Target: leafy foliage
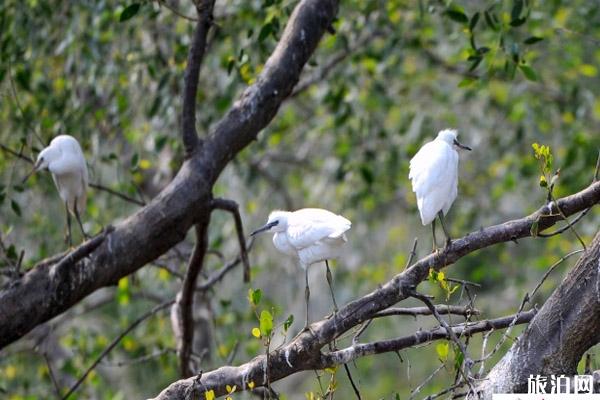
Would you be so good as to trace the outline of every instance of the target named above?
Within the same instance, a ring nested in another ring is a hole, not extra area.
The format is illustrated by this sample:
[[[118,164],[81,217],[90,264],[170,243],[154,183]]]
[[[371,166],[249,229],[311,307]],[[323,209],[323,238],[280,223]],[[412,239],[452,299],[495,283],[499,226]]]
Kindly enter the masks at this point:
[[[283,105],[274,122],[229,166],[215,188],[214,195],[232,197],[240,204],[246,228],[260,225],[270,210],[318,206],[337,211],[353,220],[349,250],[335,268],[336,296],[343,303],[376,287],[404,268],[414,235],[419,237],[418,257],[429,251],[430,231],[419,223],[414,196],[407,181],[408,161],[440,129],[452,125],[475,151],[461,156],[459,196],[448,217],[454,237],[532,211],[546,202],[544,191],[534,190],[539,176],[551,187],[555,172],[552,155],[561,162],[560,183],[553,188],[557,198],[589,183],[600,145],[600,103],[597,40],[600,35],[600,6],[587,1],[541,3],[528,1],[449,2],[357,1],[342,2],[335,34],[325,37],[304,74],[318,81]],[[157,2],[66,2],[6,0],[0,3],[0,143],[32,159],[53,136],[68,132],[82,142],[93,181],[148,202],[173,178],[182,162],[182,150],[178,135],[181,86],[193,24]],[[266,342],[297,332],[302,304],[302,273],[272,249],[268,239],[260,239],[252,250],[253,290],[243,286],[235,271],[205,294],[213,341],[201,365],[206,369],[264,354]],[[217,1],[216,26],[201,72],[197,130],[205,136],[248,84],[256,80],[290,16],[293,3],[272,0],[247,2]],[[52,322],[55,347],[63,354],[52,361],[53,373],[70,383],[86,369],[113,338],[157,302],[175,297],[186,262],[171,254],[97,295],[104,301],[95,304],[95,295],[73,309],[69,319]],[[24,252],[22,269],[63,250],[64,212],[49,174],[39,173],[24,185],[19,184],[30,164],[0,149],[0,237],[6,248],[0,264],[3,280]],[[177,377],[176,345],[167,313],[157,314],[124,338],[102,366],[89,377],[79,392],[80,398],[140,398],[154,395]],[[572,236],[562,235],[545,240],[529,240],[488,249],[463,260],[447,274],[479,283],[477,306],[489,317],[513,311],[518,304],[510,302],[526,292],[553,261],[577,245]],[[396,354],[360,359],[356,371],[364,398],[404,398],[443,360],[453,359],[449,344]],[[54,389],[45,359],[33,351],[11,351],[0,359],[0,391],[14,399],[46,398]],[[139,208],[107,193],[90,189],[84,224],[90,233],[130,215]],[[362,337],[364,341],[412,334],[431,320],[377,319]],[[228,260],[236,256],[235,230],[229,218],[214,215],[208,247]],[[339,398],[351,398],[352,389],[344,374],[325,370],[326,385],[321,389],[313,376],[306,377],[301,390],[315,396],[333,388]],[[311,314],[318,318],[332,312],[321,266],[311,269]],[[466,295],[442,274],[433,274],[420,291],[464,304]],[[424,395],[443,389],[453,378],[452,368],[442,371],[423,391]],[[597,229],[598,211],[593,211],[577,226],[585,240]],[[204,270],[209,275],[223,266],[220,257],[208,256]],[[192,2],[178,2],[180,14],[194,16]],[[116,367],[116,363],[155,354],[145,361]],[[191,238],[177,249],[189,253]],[[531,158],[531,143],[540,144]],[[284,394],[294,390],[282,384]],[[460,350],[453,361],[461,363]]]

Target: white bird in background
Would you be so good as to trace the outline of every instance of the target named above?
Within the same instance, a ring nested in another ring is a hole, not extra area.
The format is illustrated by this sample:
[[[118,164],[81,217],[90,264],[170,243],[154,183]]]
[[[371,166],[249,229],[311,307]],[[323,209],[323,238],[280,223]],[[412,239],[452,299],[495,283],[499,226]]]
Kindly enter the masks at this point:
[[[85,238],[87,238],[80,217],[80,212],[85,211],[86,201],[86,192],[88,184],[88,172],[86,162],[81,148],[77,140],[71,136],[67,135],[61,135],[54,138],[48,147],[44,148],[39,154],[35,163],[32,171],[24,178],[23,183],[34,173],[41,170],[49,170],[52,176],[61,198],[65,204],[67,220],[67,235],[66,240],[70,247],[72,244],[70,211],[74,214],[81,230]]]
[[[337,312],[337,305],[334,295],[331,272],[328,264],[328,260],[339,258],[342,253],[344,244],[348,241],[345,234],[350,228],[352,223],[347,219],[324,209],[306,208],[292,212],[286,211],[273,211],[269,216],[266,225],[251,233],[252,236],[265,231],[274,232],[273,243],[280,252],[294,257],[299,260],[301,267],[305,270],[306,329],[308,329],[309,315],[308,309],[310,293],[308,281],[308,267],[318,262],[325,261],[327,269],[326,274],[334,305],[334,311]]]
[[[458,178],[458,165],[459,157],[457,149],[471,150],[471,148],[458,142],[457,137],[457,130],[447,129],[439,132],[435,140],[425,144],[410,161],[409,178],[412,182],[413,190],[416,194],[418,207],[423,225],[432,223],[433,241],[433,250],[437,248],[435,233],[435,219],[438,215],[447,240],[446,245],[450,243],[451,239],[445,224],[444,218],[457,196]]]

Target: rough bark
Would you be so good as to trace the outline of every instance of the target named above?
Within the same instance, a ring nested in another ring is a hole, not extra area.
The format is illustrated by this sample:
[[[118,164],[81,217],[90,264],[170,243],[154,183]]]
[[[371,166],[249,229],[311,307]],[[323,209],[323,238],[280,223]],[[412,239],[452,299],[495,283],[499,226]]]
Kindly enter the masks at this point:
[[[561,217],[551,213],[547,206],[543,206],[537,211],[526,217],[481,229],[456,240],[442,252],[432,254],[423,258],[376,290],[344,306],[332,317],[312,324],[309,331],[303,332],[286,345],[270,353],[268,369],[269,381],[273,382],[302,370],[313,369],[323,365],[321,349],[347,331],[376,316],[381,311],[408,297],[415,287],[428,276],[430,268],[441,269],[450,265],[460,258],[479,249],[503,242],[514,241],[531,235],[531,228],[534,221],[538,221],[539,231],[544,230],[555,224]],[[246,389],[249,382],[253,382],[257,386],[267,385],[267,373],[266,356],[262,355],[238,367],[225,366],[198,376],[174,382],[155,399],[166,400],[181,398],[184,394],[199,390],[214,390],[216,395],[224,394],[226,385],[235,386]],[[596,182],[578,193],[558,200],[558,204],[564,214],[568,216],[591,207],[600,201],[600,182]]]
[[[237,153],[250,144],[275,115],[282,101],[288,96],[299,79],[301,71],[336,14],[338,0],[302,0],[295,9],[277,46],[264,68],[256,83],[248,87],[226,115],[216,125],[202,146],[185,162],[172,182],[146,206],[116,226],[114,230],[86,260],[65,264],[58,269],[55,264],[38,265],[9,287],[0,290],[0,349],[20,338],[36,326],[60,314],[99,288],[116,284],[120,278],[127,276],[161,255],[182,240],[193,225],[207,223],[211,211],[212,187],[222,170]]]
[[[575,375],[577,366],[586,350],[600,342],[600,231],[588,249],[580,258],[575,266],[546,302],[518,340],[497,364],[492,369],[479,388],[483,393],[485,398],[491,398],[492,393],[526,393],[528,375],[545,375],[556,374]]]

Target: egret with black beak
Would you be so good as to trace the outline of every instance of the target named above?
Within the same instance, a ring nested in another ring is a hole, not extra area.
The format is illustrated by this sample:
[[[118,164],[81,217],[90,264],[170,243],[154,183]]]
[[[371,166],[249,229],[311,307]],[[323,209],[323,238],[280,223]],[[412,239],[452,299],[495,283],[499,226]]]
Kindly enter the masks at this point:
[[[59,194],[65,205],[67,221],[67,227],[66,242],[72,247],[71,225],[70,212],[74,214],[84,237],[87,238],[79,214],[85,210],[86,200],[86,192],[88,185],[88,172],[86,162],[81,148],[77,140],[71,136],[67,135],[61,135],[54,138],[48,147],[44,148],[39,154],[32,170],[24,179],[23,183],[35,172],[43,170],[47,170],[51,173]]]
[[[410,161],[409,178],[412,182],[412,189],[416,194],[418,207],[423,226],[432,223],[433,243],[433,251],[437,250],[435,231],[435,217],[439,217],[446,239],[446,246],[451,243],[451,238],[444,220],[444,215],[446,215],[457,196],[458,180],[458,169],[459,155],[458,150],[462,149],[471,151],[471,147],[461,144],[457,139],[457,131],[453,129],[447,129],[439,132],[436,139],[423,145]]]
[[[328,260],[339,258],[347,241],[346,232],[351,228],[351,222],[347,219],[324,209],[306,208],[292,212],[286,211],[275,211],[271,212],[265,225],[250,234],[255,235],[262,232],[274,232],[273,242],[277,250],[298,260],[305,273],[305,284],[306,318],[305,329],[308,329],[309,321],[309,304],[310,292],[308,280],[308,266],[325,260],[326,266],[326,276],[334,304],[334,312],[338,312],[334,294],[331,271],[329,267]]]

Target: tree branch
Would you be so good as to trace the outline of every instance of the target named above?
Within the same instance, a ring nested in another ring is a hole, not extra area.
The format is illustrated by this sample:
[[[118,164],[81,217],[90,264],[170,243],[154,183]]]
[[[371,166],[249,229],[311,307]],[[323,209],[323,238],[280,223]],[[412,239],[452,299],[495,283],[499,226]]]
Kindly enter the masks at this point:
[[[161,310],[166,308],[171,305],[174,301],[168,301],[155,307],[141,316],[137,319],[114,339],[102,352],[84,373],[77,381],[62,398],[62,400],[67,400],[77,389],[83,382],[89,374],[102,360],[105,357],[113,350],[124,337],[141,323]]]
[[[182,120],[181,125],[182,135],[186,158],[190,158],[200,143],[196,127],[196,102],[198,87],[200,69],[203,59],[206,47],[208,33],[212,24],[212,14],[215,0],[200,0],[197,7],[198,18],[193,36],[192,43],[188,55],[187,64],[184,77],[184,85],[182,101]]]
[[[600,342],[600,316],[598,299],[600,298],[600,232],[598,232],[592,243],[579,259],[567,276],[546,302],[524,332],[505,355],[493,368],[478,388],[486,398],[493,393],[521,393],[527,391],[527,378],[531,375],[546,375],[555,374],[573,375],[577,373],[577,366],[586,350]]]
[[[256,82],[245,90],[222,120],[216,124],[201,150],[185,161],[172,182],[147,205],[125,220],[115,225],[115,229],[91,255],[90,259],[70,266],[57,275],[52,273],[51,264],[39,265],[26,273],[16,284],[0,292],[0,349],[20,338],[36,326],[63,312],[99,288],[112,285],[160,256],[184,239],[187,232],[192,226],[207,220],[211,212],[212,188],[224,168],[236,154],[255,140],[258,132],[272,120],[282,102],[289,94],[298,80],[303,67],[314,51],[323,34],[331,24],[337,12],[338,0],[302,0],[296,7],[275,50],[267,62]]]
[[[185,378],[193,374],[190,368],[190,360],[194,333],[193,314],[193,299],[197,278],[202,269],[205,256],[208,244],[207,234],[208,226],[208,220],[206,223],[196,226],[196,244],[190,259],[182,286],[181,293],[177,298],[177,306],[181,316],[179,323],[180,323],[181,339],[178,344],[178,350],[180,362],[180,375]]]
[[[445,328],[439,327],[429,331],[419,331],[410,336],[363,344],[355,344],[350,347],[327,354],[322,354],[318,351],[314,352],[307,352],[306,341],[298,340],[305,336],[301,335],[295,340],[270,354],[269,371],[271,383],[301,370],[323,369],[350,362],[363,356],[395,351],[436,340],[447,340],[449,336]],[[266,382],[264,371],[266,366],[266,356],[262,355],[238,367],[225,366],[213,371],[206,372],[198,376],[175,382],[158,395],[154,400],[172,400],[182,398],[184,393],[198,393],[202,394],[206,391],[213,390],[217,396],[226,394],[226,385],[231,386],[235,385],[242,390],[248,390],[248,383],[253,382],[255,387],[264,386]],[[507,317],[453,326],[451,331],[458,336],[468,336],[481,332],[502,329],[510,325],[516,316]],[[536,314],[534,309],[521,314],[518,319],[519,324],[527,323]]]
[[[376,290],[346,305],[330,318],[312,324],[309,331],[301,333],[290,343],[269,354],[269,377],[272,382],[304,369],[313,369],[320,361],[320,349],[350,329],[370,319],[377,313],[408,297],[417,285],[427,277],[431,268],[439,270],[453,263],[460,258],[479,249],[503,242],[531,236],[531,227],[534,221],[539,220],[538,225],[544,230],[563,218],[556,215],[549,215],[548,207],[544,206],[529,216],[476,231],[453,241],[444,251],[426,256]],[[266,356],[259,356],[238,368],[225,367],[203,374],[200,380],[203,388],[214,389],[216,394],[223,394],[225,384],[245,388],[248,382],[253,381],[258,386],[265,386]],[[571,215],[598,203],[600,199],[600,182],[595,182],[580,192],[557,201],[566,216]],[[160,394],[157,399],[168,399],[175,398],[185,391],[194,389],[198,379],[191,379],[174,382]]]
[[[404,315],[416,317],[417,316],[433,315],[431,311],[428,307],[412,307],[410,308],[389,308],[378,312],[373,315],[373,318],[378,318],[397,315]],[[439,305],[435,305],[435,308],[438,314],[443,315],[453,314],[454,315],[460,315],[466,317],[473,315],[480,315],[480,311],[467,306]]]
[[[240,251],[240,256],[244,269],[244,282],[250,282],[250,266],[244,232],[238,204],[233,200],[217,198],[213,200],[213,208],[230,212],[234,216],[235,225]]]

